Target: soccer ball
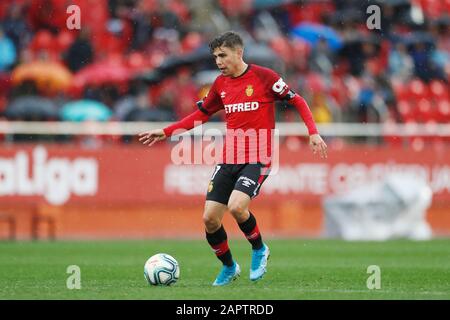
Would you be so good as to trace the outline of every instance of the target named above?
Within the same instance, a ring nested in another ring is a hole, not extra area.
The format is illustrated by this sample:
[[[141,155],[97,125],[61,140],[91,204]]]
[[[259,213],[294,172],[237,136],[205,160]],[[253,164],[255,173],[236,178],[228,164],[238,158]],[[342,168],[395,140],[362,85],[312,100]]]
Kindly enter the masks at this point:
[[[179,265],[177,261],[171,256],[167,254],[163,253],[158,253],[149,258],[146,262],[144,266],[144,276],[148,283],[152,285],[157,285],[168,286],[173,284],[179,279],[180,271]]]

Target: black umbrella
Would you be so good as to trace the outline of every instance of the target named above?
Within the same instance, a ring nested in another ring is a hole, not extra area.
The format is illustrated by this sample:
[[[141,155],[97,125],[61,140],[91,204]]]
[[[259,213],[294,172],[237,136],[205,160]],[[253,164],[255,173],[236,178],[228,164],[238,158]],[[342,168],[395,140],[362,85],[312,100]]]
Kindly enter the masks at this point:
[[[450,16],[447,14],[440,16],[439,18],[432,22],[433,24],[433,22],[439,26],[449,26],[450,24]]]
[[[179,68],[184,67],[203,66],[205,70],[215,68],[215,65],[213,57],[208,46],[205,45],[201,47],[194,52],[184,56],[175,56],[167,58],[161,65],[151,72],[137,76],[137,78],[142,80],[149,84],[154,84],[159,82],[166,77],[176,72]],[[272,68],[276,70],[281,70],[283,62],[272,49],[265,45],[253,43],[246,45],[244,51],[244,58],[246,62],[253,63]]]
[[[170,111],[157,109],[148,109],[136,108],[132,110],[125,116],[124,120],[127,121],[172,121],[174,120],[174,116]]]
[[[7,107],[5,111],[5,115],[8,119],[13,120],[23,120],[27,121],[40,120],[54,120],[58,119],[58,107],[52,100],[38,96],[22,96],[24,97],[19,97],[12,101]]]

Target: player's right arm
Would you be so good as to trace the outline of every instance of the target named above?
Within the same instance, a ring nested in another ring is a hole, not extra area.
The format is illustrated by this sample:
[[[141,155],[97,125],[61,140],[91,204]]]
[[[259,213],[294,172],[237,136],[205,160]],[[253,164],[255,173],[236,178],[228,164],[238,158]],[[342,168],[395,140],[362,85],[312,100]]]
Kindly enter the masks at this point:
[[[145,132],[139,134],[139,140],[145,145],[151,146],[155,143],[163,140],[173,135],[178,133],[182,133],[208,121],[210,116],[206,114],[200,110],[198,110],[187,116],[181,120],[163,129],[157,129]]]
[[[139,140],[145,145],[151,146],[158,141],[163,140],[173,135],[183,133],[195,127],[208,121],[212,115],[223,108],[223,105],[219,95],[218,96],[216,88],[217,84],[217,78],[207,96],[201,101],[197,102],[198,110],[189,115],[177,122],[163,129],[158,129],[145,132],[139,134]]]

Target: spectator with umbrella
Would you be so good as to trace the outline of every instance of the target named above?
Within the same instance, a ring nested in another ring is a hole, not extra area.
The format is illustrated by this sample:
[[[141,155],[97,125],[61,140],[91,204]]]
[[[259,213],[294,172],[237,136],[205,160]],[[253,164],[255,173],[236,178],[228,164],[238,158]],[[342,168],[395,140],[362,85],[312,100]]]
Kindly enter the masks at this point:
[[[87,87],[116,86],[125,86],[132,77],[132,69],[126,65],[121,58],[117,59],[110,59],[96,62],[86,66],[76,73],[73,79],[71,88],[72,92],[80,93]]]
[[[57,105],[51,100],[43,97],[30,95],[18,97],[14,100],[7,106],[5,111],[5,115],[8,120],[25,121],[37,121],[56,120],[59,118],[58,113],[59,113]]]
[[[59,119],[59,114],[58,106],[50,99],[34,95],[26,95],[14,99],[6,108],[4,115],[9,121],[53,121]],[[26,134],[15,134],[11,135],[11,139],[16,142],[49,141],[53,141],[61,139],[63,137],[52,135]]]
[[[60,116],[62,120],[67,121],[77,122],[90,121],[108,121],[112,116],[112,112],[107,106],[102,103],[98,101],[92,100],[78,100],[67,103],[63,106],[60,111]]]
[[[0,72],[8,70],[15,62],[16,58],[16,50],[14,46],[14,43],[5,35],[3,30],[0,25]]]
[[[88,28],[83,28],[76,39],[69,48],[65,54],[65,61],[67,65],[72,72],[76,72],[89,64],[93,61],[93,55],[94,57],[93,48],[90,39],[90,34]]]
[[[39,60],[32,62],[21,64],[14,69],[12,75],[12,81],[14,85],[18,85],[24,81],[31,80],[35,82],[39,90],[43,93],[52,95],[59,92],[64,91],[70,87],[72,80],[72,74],[63,64],[56,62],[44,60]]]
[[[326,41],[330,49],[334,51],[339,50],[343,45],[341,37],[331,28],[327,26],[318,24],[306,23],[301,23],[292,29],[291,33],[292,37],[298,37],[303,39],[310,43],[314,47],[321,41]]]

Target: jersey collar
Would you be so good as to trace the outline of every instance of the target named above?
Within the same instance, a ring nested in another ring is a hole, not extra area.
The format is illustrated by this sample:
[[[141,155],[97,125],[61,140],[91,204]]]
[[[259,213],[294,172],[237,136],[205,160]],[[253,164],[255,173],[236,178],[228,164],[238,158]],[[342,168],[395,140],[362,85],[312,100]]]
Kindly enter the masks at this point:
[[[247,67],[243,73],[235,77],[231,77],[231,79],[235,79],[239,78],[243,76],[247,73],[250,68],[251,64],[248,64]]]

